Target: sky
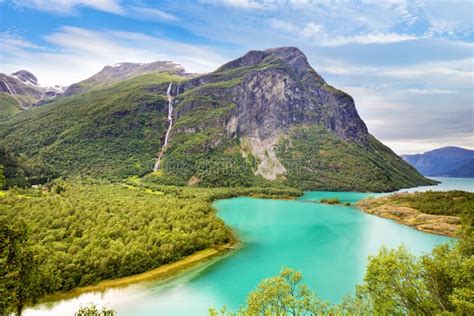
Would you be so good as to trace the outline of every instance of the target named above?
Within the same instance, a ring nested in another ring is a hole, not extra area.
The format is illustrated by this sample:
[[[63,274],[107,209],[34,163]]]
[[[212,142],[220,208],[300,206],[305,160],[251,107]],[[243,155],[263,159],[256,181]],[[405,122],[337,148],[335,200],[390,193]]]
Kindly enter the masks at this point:
[[[43,85],[67,85],[84,79],[101,70],[104,66],[122,62],[149,62],[159,60],[171,60],[182,64],[188,72],[210,72],[229,60],[237,58],[248,51],[283,46],[296,46],[304,52],[313,68],[325,78],[328,83],[354,96],[358,111],[372,134],[399,154],[418,153],[444,146],[460,146],[474,150],[474,1],[374,0],[333,1],[325,0],[179,0],[165,1],[155,0],[0,0],[0,72],[9,73],[22,69],[32,71]]]

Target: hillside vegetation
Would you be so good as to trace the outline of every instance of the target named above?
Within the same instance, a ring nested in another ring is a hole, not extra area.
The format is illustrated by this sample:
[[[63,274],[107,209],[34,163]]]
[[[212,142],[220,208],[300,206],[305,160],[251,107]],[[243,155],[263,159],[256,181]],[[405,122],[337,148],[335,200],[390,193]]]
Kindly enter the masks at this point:
[[[15,98],[9,94],[1,92],[0,95],[0,120],[3,120],[20,112],[21,112],[20,105],[18,101]]]
[[[427,182],[432,184],[436,182],[424,178],[420,175],[387,147],[370,135],[366,146],[353,142],[344,141],[321,126],[297,126],[288,133],[286,138],[282,138],[278,145],[277,156],[281,158],[283,165],[287,167],[288,173],[283,183],[291,186],[295,186],[305,189],[337,191],[391,191],[401,187],[416,186],[420,183]]]
[[[440,192],[426,191],[428,192],[401,193],[375,198],[368,198],[357,202],[358,207],[368,213],[387,218],[394,219],[401,223],[415,228],[422,231],[454,237],[459,237],[461,230],[461,216],[474,216],[474,193],[462,191],[456,191]]]
[[[374,207],[375,206],[386,204],[405,206],[413,208],[423,213],[437,215],[460,216],[468,212],[474,214],[474,193],[457,190],[443,192],[436,191],[418,192],[406,194],[394,194],[387,197],[382,201],[373,200]]]
[[[167,103],[164,95],[167,83],[181,79],[177,76],[161,73],[159,74],[149,74],[104,87],[100,87],[76,96],[62,99],[52,103],[23,112],[0,124],[0,145],[6,152],[26,157],[25,165],[39,165],[58,176],[63,175],[76,175],[98,177],[110,179],[121,179],[134,175],[141,175],[152,169],[155,156],[159,152],[166,127]]]

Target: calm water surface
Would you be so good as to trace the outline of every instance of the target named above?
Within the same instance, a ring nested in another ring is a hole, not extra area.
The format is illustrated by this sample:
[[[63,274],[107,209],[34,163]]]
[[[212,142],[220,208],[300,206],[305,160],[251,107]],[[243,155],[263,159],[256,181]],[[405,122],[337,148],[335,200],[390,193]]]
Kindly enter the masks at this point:
[[[302,271],[306,282],[322,298],[337,303],[344,295],[353,293],[355,285],[362,282],[368,255],[375,254],[382,244],[392,248],[404,243],[412,252],[418,254],[430,251],[435,245],[452,241],[450,238],[421,232],[394,222],[363,213],[352,207],[323,205],[309,202],[320,198],[337,197],[343,202],[355,202],[359,199],[377,194],[342,192],[308,192],[296,201],[287,201],[238,198],[217,201],[213,204],[218,210],[219,216],[236,231],[243,243],[242,248],[221,260],[200,266],[167,282],[148,282],[117,289],[111,289],[101,293],[88,293],[75,298],[42,305],[26,311],[25,315],[72,315],[82,303],[93,302],[102,305],[106,304],[117,311],[119,315],[206,315],[209,306],[220,307],[224,305],[234,310],[244,303],[247,293],[254,289],[261,279],[276,275],[283,266],[288,266]],[[474,191],[474,179],[435,178],[443,182],[437,186],[423,187],[403,191],[446,190],[458,189]]]

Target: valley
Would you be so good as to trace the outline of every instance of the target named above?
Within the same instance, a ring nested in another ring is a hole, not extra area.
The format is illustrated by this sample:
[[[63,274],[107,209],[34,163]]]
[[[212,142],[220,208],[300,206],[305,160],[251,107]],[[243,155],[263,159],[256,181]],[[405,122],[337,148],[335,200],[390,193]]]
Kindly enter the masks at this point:
[[[387,198],[383,192],[402,190],[441,190],[450,186],[473,192],[472,182],[466,179],[426,178],[373,136],[360,116],[350,95],[329,85],[310,65],[305,55],[296,47],[281,47],[258,51],[251,51],[207,74],[187,74],[180,65],[171,62],[123,63],[105,67],[92,77],[71,85],[62,96],[53,97],[41,105],[15,110],[11,93],[2,93],[2,111],[9,114],[0,123],[0,217],[2,237],[8,241],[2,265],[5,274],[0,293],[9,293],[0,303],[7,311],[28,315],[70,314],[91,301],[101,306],[109,304],[121,315],[160,313],[167,315],[205,314],[211,307],[227,306],[235,310],[245,303],[246,294],[262,279],[278,273],[284,264],[303,271],[312,287],[328,305],[338,304],[361,283],[373,257],[382,246],[397,247],[404,243],[413,254],[421,255],[444,243],[456,244],[455,239],[426,233],[357,210],[353,204],[366,197],[379,196],[374,203]],[[460,211],[446,235],[465,238]],[[452,206],[442,204],[444,212]],[[421,229],[430,232],[442,232],[434,229]]]
[[[217,214],[231,227],[243,244],[223,259],[211,260],[192,267],[170,279],[157,279],[113,289],[103,289],[76,297],[66,297],[56,296],[56,301],[43,304],[34,309],[27,310],[25,315],[46,315],[50,313],[64,313],[90,301],[102,305],[106,302],[121,315],[145,314],[156,311],[164,315],[184,315],[197,312],[204,315],[210,306],[218,308],[224,305],[231,309],[236,309],[245,302],[245,296],[260,279],[279,273],[282,262],[301,271],[309,285],[323,299],[337,304],[347,294],[353,293],[355,285],[362,281],[367,264],[367,256],[375,254],[381,245],[396,247],[402,243],[413,253],[418,254],[429,252],[433,246],[448,242],[453,243],[452,238],[424,233],[388,220],[363,213],[352,206],[326,205],[315,203],[301,203],[305,201],[317,201],[323,198],[338,198],[345,203],[355,203],[365,197],[376,196],[381,194],[341,192],[309,192],[293,200],[268,200],[249,198],[234,198],[215,201],[213,205],[217,210]],[[454,184],[449,178],[439,178],[438,191]],[[188,304],[176,304],[184,298]],[[140,300],[140,307],[135,304],[135,300]],[[247,271],[243,279],[241,271]],[[469,191],[474,191],[471,182]]]

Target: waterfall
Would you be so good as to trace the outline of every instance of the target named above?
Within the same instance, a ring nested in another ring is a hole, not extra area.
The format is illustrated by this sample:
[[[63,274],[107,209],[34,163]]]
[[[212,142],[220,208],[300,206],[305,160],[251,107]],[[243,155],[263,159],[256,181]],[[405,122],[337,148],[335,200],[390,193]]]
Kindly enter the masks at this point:
[[[16,93],[12,92],[12,91],[9,86],[6,82],[7,81],[3,80],[2,81],[8,90],[11,96],[12,94],[12,96]]]
[[[172,82],[171,82],[168,87],[167,91],[168,107],[168,120],[169,124],[165,137],[164,143],[158,156],[155,163],[153,170],[156,171],[158,170],[160,166],[160,162],[165,150],[168,143],[169,137],[170,132],[173,124],[173,97],[171,94]]]

